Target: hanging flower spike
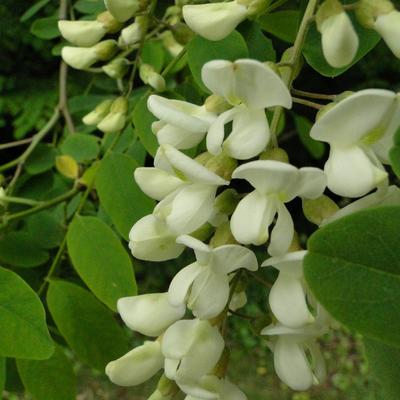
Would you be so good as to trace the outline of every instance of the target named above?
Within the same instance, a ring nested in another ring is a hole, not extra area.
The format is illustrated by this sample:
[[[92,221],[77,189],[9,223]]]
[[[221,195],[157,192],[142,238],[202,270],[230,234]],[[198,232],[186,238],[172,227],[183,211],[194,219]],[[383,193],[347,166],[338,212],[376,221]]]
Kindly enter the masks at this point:
[[[156,134],[159,144],[169,144],[178,149],[188,149],[197,146],[204,138],[211,124],[216,118],[215,114],[207,111],[204,106],[197,106],[184,101],[167,99],[156,95],[151,95],[148,99],[147,105],[150,112],[157,117],[160,121],[154,122],[152,126],[152,131]]]
[[[332,66],[336,68],[344,67],[350,64],[353,60],[357,52],[359,44],[359,40],[351,20],[344,10],[342,4],[337,0],[325,0],[319,8],[316,17],[317,27],[322,36],[322,47],[325,59]]]
[[[193,385],[185,384],[180,384],[180,389],[187,394],[184,400],[202,400],[207,399],[230,400],[246,400],[247,398],[245,394],[235,385],[226,379],[220,379],[213,375],[207,375],[202,377],[199,382]]]
[[[154,210],[154,215],[161,220],[165,221],[170,230],[178,234],[191,233],[207,222],[213,212],[213,207],[218,186],[230,184],[194,160],[169,145],[162,145],[157,152],[154,163],[156,168],[136,168],[135,173],[136,181],[144,193],[160,201]]]
[[[290,328],[280,324],[267,326],[261,332],[262,335],[268,335],[274,337],[271,347],[274,354],[274,362],[275,370],[279,378],[292,389],[300,391],[308,390],[314,384],[318,384],[324,381],[326,377],[326,371],[325,362],[319,347],[315,340],[318,337],[326,333],[329,328],[330,317],[320,306],[315,322],[298,328]],[[313,368],[311,366],[307,356],[306,352],[310,352]]]
[[[111,381],[116,384],[122,386],[134,386],[142,384],[156,374],[163,366],[164,362],[164,358],[161,351],[161,346],[159,342],[146,341],[143,345],[132,350],[120,358],[107,364],[105,372]]]
[[[152,261],[159,262],[177,258],[181,255],[185,248],[185,246],[176,242],[177,235],[169,229],[165,221],[160,220],[151,214],[142,218],[133,225],[129,234],[129,247],[133,256],[141,260]]]
[[[330,153],[324,169],[327,176],[327,186],[333,192],[344,197],[361,197],[369,192],[381,182],[386,179],[387,175],[382,163],[388,163],[388,153],[393,144],[393,136],[400,124],[400,104],[399,95],[391,91],[379,89],[368,89],[354,93],[324,113],[317,121],[311,130],[310,135],[314,139],[326,142],[330,145]]]
[[[256,190],[247,195],[240,201],[231,218],[231,231],[238,243],[260,245],[266,242],[269,237],[269,227],[273,221],[275,214],[277,214],[277,219],[271,234],[270,243],[268,249],[269,254],[275,256],[282,255],[286,253],[293,239],[294,229],[292,218],[284,204],[299,196],[304,198],[313,199],[319,197],[325,189],[326,181],[324,173],[317,168],[310,167],[298,168],[282,162],[269,160],[258,160],[241,165],[233,173],[232,178],[247,180]]]
[[[265,109],[274,106],[282,106],[290,109],[292,102],[290,93],[281,79],[271,68],[256,60],[242,59],[234,62],[219,60],[210,61],[202,67],[202,79],[205,85],[215,94],[223,97],[233,108],[222,113],[211,125],[207,135],[207,148],[210,153],[216,155],[224,151],[233,158],[244,160],[256,156],[264,150],[270,139],[269,125],[265,113]],[[224,142],[224,129],[226,124],[232,121],[232,131]]]
[[[184,305],[172,306],[168,301],[168,293],[153,293],[122,298],[118,299],[117,307],[119,314],[126,325],[132,330],[147,336],[158,337],[171,325],[175,322],[179,320],[184,316],[186,309]]]
[[[274,315],[280,323],[291,328],[296,328],[304,325],[313,322],[314,318],[310,312],[307,303],[303,279],[303,261],[306,251],[297,251],[278,257],[272,257],[266,260],[261,266],[272,266],[279,270],[279,274],[269,293],[269,304]]]
[[[257,270],[258,266],[257,259],[252,251],[244,247],[237,245],[225,245],[212,249],[200,241],[188,235],[178,237],[177,242],[185,245],[191,248],[195,251],[197,261],[183,268],[173,279],[168,290],[170,303],[174,306],[179,306],[186,303],[196,317],[204,320],[211,319],[218,316],[225,308],[229,299],[229,274],[241,268],[245,268],[252,271]]]
[[[238,24],[247,18],[247,7],[236,0],[235,1],[195,5],[185,5],[182,10],[184,20],[190,29],[206,39],[214,41],[222,40],[234,30]]]
[[[206,321],[195,320],[182,320],[177,322],[167,329],[163,337],[161,347],[165,360],[164,370],[166,375],[169,379],[174,380],[178,383],[191,383],[196,382],[214,368],[221,356],[225,345],[222,337],[217,328]]]

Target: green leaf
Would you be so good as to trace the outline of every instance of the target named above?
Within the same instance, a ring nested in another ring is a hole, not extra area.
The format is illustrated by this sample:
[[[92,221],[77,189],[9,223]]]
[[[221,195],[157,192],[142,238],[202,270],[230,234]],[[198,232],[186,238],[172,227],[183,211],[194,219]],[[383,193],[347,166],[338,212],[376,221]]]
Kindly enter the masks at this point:
[[[98,14],[104,11],[105,11],[105,9],[104,2],[99,0],[79,0],[74,4],[74,8],[80,12],[84,14]]]
[[[60,36],[60,33],[58,29],[58,17],[45,17],[47,18],[42,18],[35,20],[31,26],[30,30],[32,34],[40,38],[41,39],[48,40],[56,38]]]
[[[201,70],[204,64],[211,60],[220,59],[233,61],[241,58],[245,58],[249,55],[246,43],[241,34],[235,31],[224,39],[219,41],[210,41],[196,35],[189,43],[187,46],[188,64],[191,71],[196,82],[205,92],[210,92],[203,83],[201,77]]]
[[[4,357],[0,357],[0,393],[2,393],[5,387],[6,377],[6,360]]]
[[[391,166],[393,170],[397,177],[400,177],[400,145],[396,145],[390,150],[389,155]]]
[[[44,308],[38,296],[23,279],[11,271],[0,267],[0,355],[6,357],[11,357],[31,359],[45,359],[50,357],[54,351],[54,345],[47,328]]]
[[[313,293],[334,318],[350,328],[370,337],[395,345],[400,345],[400,234],[400,206],[388,206],[361,211],[336,221],[321,228],[310,237],[308,244],[308,252],[304,261],[305,277]]]
[[[15,267],[28,268],[40,266],[49,260],[49,254],[44,250],[38,247],[32,237],[27,232],[10,232],[2,237],[0,240],[0,261],[7,265],[11,265]]]
[[[365,337],[364,342],[366,354],[368,360],[372,371],[382,386],[384,393],[384,400],[398,400],[400,397],[400,349]],[[387,328],[391,330],[391,326]]]
[[[71,156],[73,159],[79,163],[92,160],[96,158],[99,152],[100,148],[96,137],[86,134],[81,134],[77,133],[72,135],[68,135],[64,141],[61,146],[61,150],[62,154]]]
[[[48,211],[43,211],[33,215],[26,219],[27,229],[31,237],[37,245],[44,249],[51,249],[56,247],[61,244],[64,236],[64,228],[61,224],[60,218],[52,212]]]
[[[85,217],[77,216],[69,227],[67,235],[67,244],[70,257],[75,268],[82,279],[96,296],[111,309],[115,311],[117,302],[119,298],[137,294],[136,283],[130,258],[123,246],[112,230],[106,224],[96,217]]]
[[[154,206],[154,202],[142,192],[134,180],[133,173],[138,166],[134,159],[126,155],[118,153],[112,153],[102,161],[96,177],[96,186],[101,204],[109,215],[116,227],[119,233],[126,239],[128,239],[129,232],[135,222],[144,216],[151,213]]]
[[[45,6],[51,1],[49,0],[42,0],[37,2],[27,9],[24,14],[20,17],[20,22],[24,22],[31,18]],[[0,392],[1,394],[1,390]]]
[[[141,59],[144,63],[149,64],[154,67],[157,72],[160,72],[164,64],[165,58],[165,53],[163,45],[161,41],[156,41],[146,41],[143,46],[141,53]]]
[[[38,361],[36,360],[25,360],[21,359],[17,360],[17,366],[19,374],[26,389],[31,395],[34,400],[72,400],[76,399],[76,380],[71,362],[66,356],[62,348],[56,345],[56,349],[52,357],[47,360]]]
[[[137,134],[141,142],[149,154],[150,154],[154,157],[156,153],[158,148],[158,144],[156,136],[152,131],[151,126],[153,122],[158,119],[148,110],[147,105],[147,100],[149,96],[149,92],[142,97],[136,105],[134,109],[133,116],[133,123]]]
[[[258,18],[257,21],[260,25],[263,30],[279,38],[280,39],[289,43],[294,43],[296,38],[299,21],[299,11],[289,10],[284,11],[280,11],[268,14],[265,14]]]
[[[27,160],[25,164],[25,169],[29,174],[34,175],[42,173],[50,169],[54,166],[57,153],[56,149],[51,145],[39,143],[35,149],[31,154]]]
[[[325,150],[325,143],[317,141],[310,137],[310,132],[312,124],[308,119],[302,116],[295,115],[294,118],[296,129],[299,136],[300,140],[304,146],[312,156],[316,159],[320,159],[323,157]]]
[[[104,306],[88,291],[74,284],[65,281],[55,280],[50,282],[47,297],[47,301],[50,312],[60,332],[73,351],[83,360],[91,366],[103,371],[105,366],[108,362],[121,356],[127,352],[129,348],[127,336],[122,328],[118,324],[114,318],[113,313]]]
[[[266,37],[263,33],[258,23],[250,22],[246,22],[245,24],[241,24],[241,33],[247,44],[249,52],[249,57],[263,62],[268,61],[276,62],[276,53],[273,47],[272,40]]]
[[[317,30],[315,24],[312,24],[306,38],[303,54],[308,64],[323,76],[331,77],[335,77],[342,74],[361,59],[376,46],[380,39],[380,37],[376,32],[371,29],[367,29],[363,27],[357,22],[355,18],[352,18],[354,27],[357,32],[359,39],[359,47],[356,55],[352,63],[345,67],[341,68],[335,68],[330,66],[326,61],[322,51],[321,39],[321,35]]]

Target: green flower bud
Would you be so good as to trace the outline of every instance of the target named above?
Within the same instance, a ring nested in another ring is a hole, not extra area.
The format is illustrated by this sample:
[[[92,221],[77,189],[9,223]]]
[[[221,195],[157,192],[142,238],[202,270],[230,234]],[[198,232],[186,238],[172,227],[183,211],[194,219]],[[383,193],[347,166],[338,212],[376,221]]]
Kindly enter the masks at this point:
[[[387,14],[395,10],[393,3],[389,0],[361,0],[357,3],[356,14],[357,18],[360,23],[364,26],[368,28],[374,28],[375,20],[381,15]]]
[[[116,53],[118,49],[117,41],[109,39],[111,40],[107,40],[100,42],[94,46],[98,60],[102,61],[106,61],[112,58]]]
[[[105,133],[114,132],[118,132],[122,130],[125,126],[126,122],[126,116],[128,109],[128,100],[124,97],[120,97],[113,101],[109,112],[106,116],[97,126],[98,129]]]
[[[153,66],[148,64],[143,64],[140,66],[139,73],[140,77],[144,83],[149,85],[155,89],[157,91],[161,92],[165,90],[166,86],[165,79],[159,74],[155,71]]]
[[[213,236],[210,241],[210,245],[212,248],[216,248],[223,245],[230,244],[237,244],[237,242],[233,236],[231,231],[230,229],[230,225],[229,221],[227,221],[219,226],[216,230]]]
[[[208,97],[207,98],[204,105],[207,111],[219,114],[224,112],[231,108],[231,105],[221,96],[215,95],[217,94],[213,94]]]
[[[129,63],[127,59],[123,58],[115,58],[107,64],[102,67],[103,70],[107,75],[113,79],[121,79],[128,71],[129,67]]]
[[[336,203],[327,196],[323,195],[318,198],[313,200],[307,199],[302,199],[302,204],[303,212],[306,218],[311,222],[317,225],[319,225],[326,219],[330,217],[337,212],[339,208]]]
[[[84,116],[82,120],[85,125],[97,125],[108,113],[110,109],[111,105],[113,101],[111,100],[106,100],[97,105],[95,109],[86,115]]]
[[[171,28],[172,33],[174,37],[179,44],[185,45],[194,37],[194,33],[193,32],[187,25],[181,22],[176,22]]]
[[[288,81],[291,76],[293,77],[293,80],[295,80],[299,74],[302,68],[304,63],[304,60],[301,56],[300,62],[296,65],[296,69],[293,72],[293,76],[292,73],[292,67],[290,66],[284,66],[277,68],[279,69],[279,73],[282,78],[284,81]],[[286,49],[282,55],[280,62],[283,63],[290,63],[292,60],[294,48],[290,47],[291,48]]]
[[[230,180],[233,172],[237,166],[237,160],[230,157],[223,152],[216,156],[212,156],[205,164],[205,167],[221,177],[226,180]]]
[[[280,148],[272,148],[267,150],[260,154],[259,159],[262,160],[269,160],[278,161],[286,163],[289,163],[289,157],[287,153],[284,149]]]
[[[236,190],[232,189],[227,189],[217,196],[214,205],[217,210],[222,213],[228,215],[232,215],[237,205],[240,200],[240,197]]]
[[[96,19],[99,22],[103,25],[107,32],[112,33],[118,32],[121,29],[122,25],[119,21],[117,21],[114,17],[109,11],[106,11],[99,14]]]

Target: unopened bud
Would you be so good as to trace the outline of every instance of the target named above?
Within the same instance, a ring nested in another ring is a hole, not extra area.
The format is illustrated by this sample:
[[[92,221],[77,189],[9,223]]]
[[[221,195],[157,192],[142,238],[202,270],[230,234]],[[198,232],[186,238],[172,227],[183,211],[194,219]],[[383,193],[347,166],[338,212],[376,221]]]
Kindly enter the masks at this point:
[[[108,11],[104,11],[97,16],[96,20],[102,24],[108,33],[113,33],[117,32],[121,29],[122,25],[119,21],[116,20],[112,14]]]
[[[339,209],[338,205],[326,195],[322,195],[322,196],[318,198],[313,200],[307,199],[302,199],[302,204],[303,212],[306,218],[311,222],[317,225],[321,225],[322,221],[330,217],[338,211]]]
[[[232,215],[237,205],[240,200],[240,197],[236,190],[232,189],[227,189],[217,196],[215,200],[214,207],[220,212],[227,215]]]
[[[120,97],[113,101],[109,112],[103,120],[97,125],[98,129],[105,133],[114,132],[118,132],[122,130],[125,126],[126,120],[126,116],[128,109],[128,100],[124,97]]]
[[[208,112],[212,112],[218,114],[222,113],[227,110],[231,108],[231,105],[221,96],[214,94],[213,94],[208,97],[207,98],[204,104],[205,107]]]
[[[108,10],[118,21],[123,22],[129,20],[132,16],[143,8],[143,0],[104,0],[105,5]]]
[[[230,225],[229,221],[228,221],[218,226],[213,236],[210,241],[210,245],[212,248],[216,248],[223,245],[232,244],[237,244],[237,242],[233,236],[232,231],[231,233]]]
[[[229,156],[222,151],[219,155],[213,156],[205,163],[205,167],[221,177],[226,180],[230,180],[233,172],[237,166],[237,160]]]
[[[162,400],[171,398],[180,391],[179,387],[177,385],[174,381],[169,379],[164,375],[162,375],[159,381],[157,386],[157,390],[163,397],[160,398],[164,399]]]
[[[374,27],[375,29],[381,36],[394,55],[398,58],[400,58],[400,11],[394,10],[386,14],[383,14],[377,17]]]
[[[209,223],[205,223],[199,228],[195,231],[191,233],[191,237],[192,236],[197,239],[204,242],[204,241],[208,240],[213,233],[214,231],[214,227]]]
[[[98,60],[102,61],[106,61],[113,57],[116,53],[118,49],[117,41],[109,39],[111,40],[106,40],[99,43],[94,46]]]
[[[108,113],[110,109],[111,105],[113,101],[111,100],[106,100],[97,105],[95,109],[86,115],[84,116],[82,120],[85,125],[97,125]]]
[[[6,200],[5,202],[6,192],[4,188],[0,186],[0,206],[5,207],[7,204]]]
[[[62,36],[68,41],[77,46],[85,47],[89,47],[95,44],[100,41],[107,31],[106,27],[99,21],[74,21],[62,20],[58,22],[58,28]]]
[[[272,1],[268,0],[254,0],[252,1],[251,1],[248,7],[248,14],[250,18],[253,18],[258,16],[264,13]]]
[[[279,66],[279,73],[281,77],[284,81],[289,81],[289,79],[295,80],[303,67],[304,61],[305,60],[301,57],[299,61],[296,65],[283,66]],[[291,48],[286,49],[282,55],[280,62],[281,63],[283,64],[287,63],[287,64],[291,63],[293,59],[294,49],[293,47],[289,47]]]
[[[164,46],[173,57],[175,57],[179,55],[183,49],[183,46],[176,41],[171,31],[164,31],[160,36],[162,40]]]
[[[389,0],[361,0],[357,2],[356,13],[357,18],[360,23],[367,28],[375,29],[375,22],[377,18],[381,15],[388,14],[395,10],[393,3]]]
[[[120,46],[125,46],[127,47],[132,46],[140,42],[143,38],[147,30],[148,22],[148,16],[139,16],[135,18],[135,22],[131,24],[122,30],[120,35],[119,42]]]
[[[78,164],[71,156],[67,155],[60,155],[62,156],[57,156],[55,162],[56,169],[57,169],[59,173],[66,177],[71,179],[75,179],[78,177],[79,173],[79,168]]]
[[[325,0],[323,4],[319,7],[316,18],[317,26],[322,38],[322,48],[324,56],[328,64],[336,68],[344,67],[350,64],[353,60],[357,52],[359,44],[358,36],[349,17],[344,10],[342,4],[337,0]]]
[[[155,89],[157,91],[161,92],[165,90],[166,86],[165,79],[159,74],[155,71],[153,66],[148,64],[143,64],[140,66],[139,73],[141,78],[144,83],[149,85]]]
[[[190,29],[189,29],[187,25],[181,22],[176,22],[171,28],[172,33],[177,42],[183,45],[186,45],[194,36],[194,32]]]
[[[260,154],[260,157],[259,155],[260,160],[269,160],[278,161],[286,163],[289,163],[289,157],[287,153],[284,149],[277,147],[279,148],[272,148],[267,150]]]
[[[115,58],[115,59],[109,62],[109,63],[102,67],[103,71],[110,77],[113,79],[121,79],[127,72],[129,68],[129,63],[127,59],[123,58]]]

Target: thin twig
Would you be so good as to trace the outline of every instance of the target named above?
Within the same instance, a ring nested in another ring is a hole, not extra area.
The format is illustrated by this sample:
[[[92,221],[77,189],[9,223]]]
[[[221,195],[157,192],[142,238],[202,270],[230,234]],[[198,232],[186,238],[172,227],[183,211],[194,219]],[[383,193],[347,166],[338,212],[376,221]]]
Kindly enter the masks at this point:
[[[318,110],[324,107],[324,105],[310,101],[308,100],[295,97],[292,97],[293,102],[295,103],[304,105]]]
[[[311,98],[312,99],[331,100],[335,100],[337,96],[338,95],[324,94],[311,92],[300,90],[293,88],[292,87],[291,91],[294,95]]]
[[[2,150],[6,149],[23,145],[30,143],[33,139],[31,136],[30,138],[24,139],[17,141],[1,144],[0,145],[0,150]]]

